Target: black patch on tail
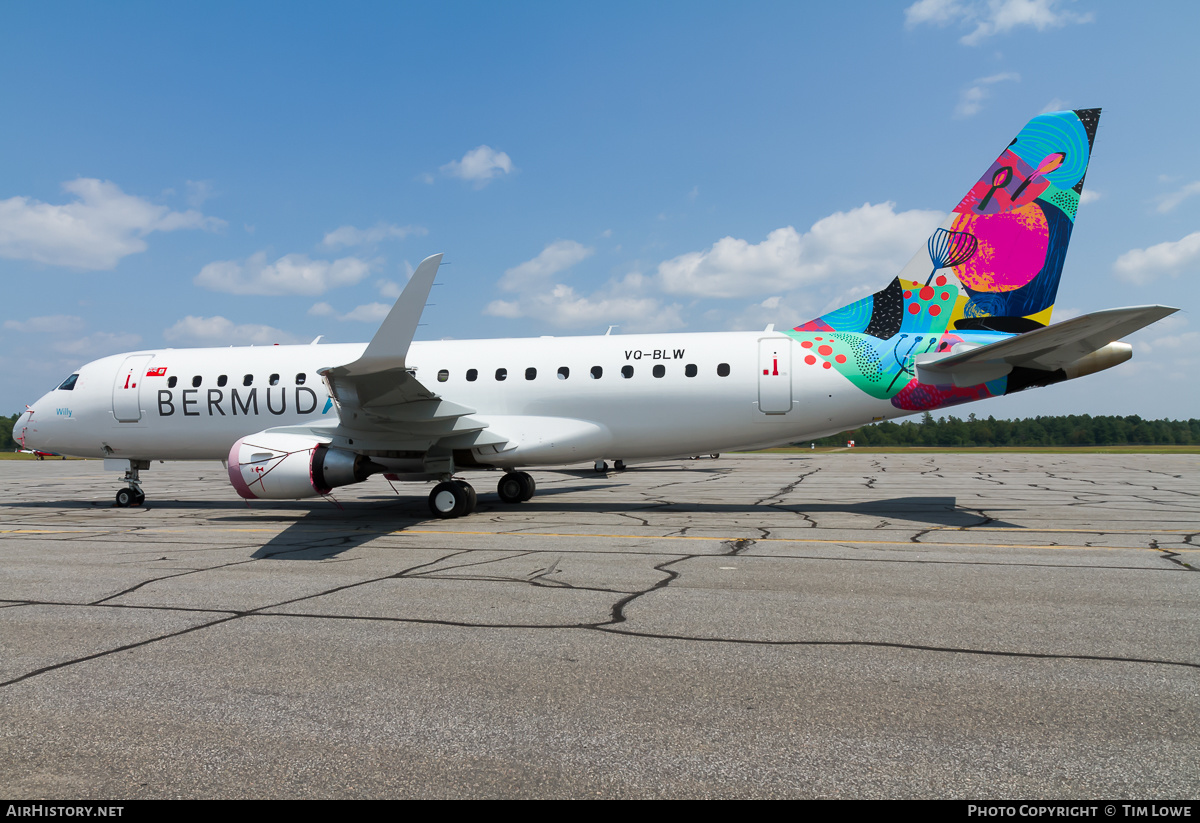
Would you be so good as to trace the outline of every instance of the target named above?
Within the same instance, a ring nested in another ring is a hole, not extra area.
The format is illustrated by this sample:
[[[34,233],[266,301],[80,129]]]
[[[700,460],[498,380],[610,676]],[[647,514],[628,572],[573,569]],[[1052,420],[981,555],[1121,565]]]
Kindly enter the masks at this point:
[[[899,334],[902,324],[904,307],[902,286],[897,276],[887,287],[873,295],[872,316],[870,322],[864,331],[867,334],[886,340]]]
[[[1044,327],[1042,323],[1023,317],[1002,316],[998,317],[985,316],[981,317],[968,317],[961,318],[954,323],[955,330],[979,330],[1018,334]]]
[[[1089,157],[1094,144],[1094,140],[1098,125],[1098,121],[1101,113],[1101,108],[1093,108],[1095,109],[1076,110],[1074,111],[1084,128],[1089,142]],[[1082,194],[1086,172],[1072,189],[1078,194]]]

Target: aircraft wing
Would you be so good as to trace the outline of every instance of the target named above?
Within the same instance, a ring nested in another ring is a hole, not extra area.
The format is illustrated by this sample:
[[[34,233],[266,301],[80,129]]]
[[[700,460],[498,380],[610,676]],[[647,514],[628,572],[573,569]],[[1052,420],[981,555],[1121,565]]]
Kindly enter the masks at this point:
[[[1050,326],[1030,331],[993,343],[947,354],[933,353],[918,356],[916,362],[921,382],[931,384],[975,385],[1007,374],[1015,367],[1052,371],[1063,368],[1101,349],[1122,337],[1173,313],[1179,309],[1158,305],[1103,310],[1078,317]]]
[[[488,423],[472,417],[476,410],[444,399],[423,384],[407,367],[406,357],[442,259],[441,253],[422,261],[362,355],[350,363],[318,370],[337,406],[340,430],[357,432],[355,443],[361,446],[369,442],[376,448],[394,448],[400,443],[409,448],[428,448],[436,444],[451,449],[504,444],[507,438],[483,433]]]

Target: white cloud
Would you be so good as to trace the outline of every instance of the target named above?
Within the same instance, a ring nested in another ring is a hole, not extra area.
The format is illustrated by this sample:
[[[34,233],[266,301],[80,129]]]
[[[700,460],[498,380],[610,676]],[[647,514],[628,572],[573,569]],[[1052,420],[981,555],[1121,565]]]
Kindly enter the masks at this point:
[[[62,185],[76,199],[64,205],[55,205],[19,196],[0,201],[0,257],[37,261],[46,264],[93,270],[113,269],[123,257],[147,250],[145,237],[151,233],[188,229],[216,229],[226,223],[193,210],[179,212],[123,192],[115,183],[89,178],[79,178]]]
[[[163,338],[171,342],[186,343],[202,345],[239,345],[250,344],[263,345],[282,344],[298,342],[293,335],[270,326],[255,324],[236,324],[222,316],[207,317],[187,316],[163,331]]]
[[[974,26],[973,30],[959,39],[964,45],[976,45],[991,36],[1008,33],[1019,28],[1030,27],[1040,32],[1067,25],[1091,22],[1094,18],[1090,12],[1082,14],[1063,9],[1060,0],[978,0],[963,2],[956,0],[919,0],[905,9],[906,26],[910,28],[926,23],[943,26],[953,23]]]
[[[97,332],[82,338],[67,340],[59,340],[53,343],[51,348],[59,353],[71,355],[87,355],[91,360],[112,353],[135,349],[141,341],[141,336],[131,333],[119,333]]]
[[[316,296],[332,288],[356,284],[370,273],[372,263],[355,257],[348,257],[333,261],[313,260],[302,254],[286,255],[269,264],[265,252],[258,252],[242,263],[238,261],[219,261],[206,265],[194,279],[195,284],[211,290],[242,295],[277,295],[294,294]]]
[[[403,286],[393,281],[381,279],[375,283],[381,297],[395,299],[399,298],[403,291]]]
[[[472,182],[479,189],[499,175],[511,173],[515,168],[507,153],[497,151],[486,145],[481,145],[466,153],[461,160],[452,161],[442,166],[440,170],[445,174]]]
[[[1020,82],[1020,75],[1014,72],[1005,72],[978,79],[961,93],[959,102],[955,110],[955,116],[961,118],[971,117],[976,114],[982,109],[983,103],[990,95],[990,86],[1000,82],[1009,81]]]
[[[326,302],[317,302],[306,312],[311,316],[332,316],[341,321],[351,321],[366,322],[378,324],[386,317],[393,304],[387,304],[376,302],[359,306],[344,314],[338,312],[333,306]]]
[[[1157,349],[1194,351],[1200,343],[1200,332],[1190,331],[1175,335],[1170,335],[1158,337],[1142,346],[1143,350],[1149,352]]]
[[[502,289],[509,291],[523,291],[543,286],[556,275],[570,268],[593,254],[595,249],[571,240],[558,240],[548,245],[533,259],[506,270],[499,284]]]
[[[365,322],[378,324],[382,322],[392,307],[392,304],[374,302],[369,304],[361,305],[347,313],[339,316],[339,320]]]
[[[1185,200],[1196,194],[1200,193],[1200,181],[1195,181],[1184,186],[1174,192],[1159,196],[1158,201],[1157,211],[1164,214],[1168,213],[1176,208]]]
[[[32,317],[25,321],[9,320],[4,323],[4,329],[25,333],[65,333],[82,329],[85,323],[79,316],[61,315],[46,316]]]
[[[1162,274],[1178,275],[1185,267],[1200,266],[1200,232],[1194,232],[1177,241],[1168,241],[1143,249],[1133,249],[1119,256],[1113,267],[1115,275],[1119,278],[1135,284],[1145,284],[1155,279]]]
[[[558,327],[578,330],[603,328],[608,325],[619,324],[624,331],[667,331],[685,326],[679,305],[665,306],[659,299],[651,297],[618,296],[619,289],[587,296],[577,294],[573,288],[564,284],[555,284],[546,292],[524,295],[514,301],[495,300],[485,308],[485,314],[513,319],[524,317],[539,319]]]
[[[723,298],[787,291],[808,284],[827,284],[867,272],[883,286],[881,275],[899,271],[923,241],[945,216],[940,212],[913,210],[897,213],[892,202],[834,213],[816,223],[803,235],[790,226],[774,230],[758,245],[732,237],[722,238],[706,251],[686,253],[658,265],[657,282],[664,293]]]
[[[943,26],[960,18],[965,12],[963,6],[956,0],[919,0],[905,9],[906,25],[911,28],[922,23],[930,23],[936,25]]]
[[[540,320],[560,328],[595,329],[618,323],[625,331],[677,329],[685,325],[678,305],[665,306],[659,298],[645,295],[649,280],[635,271],[590,295],[580,295],[569,285],[553,282],[557,276],[594,253],[594,249],[570,240],[558,240],[546,246],[538,256],[507,270],[499,283],[500,287],[517,295],[514,300],[495,300],[484,309],[485,314],[512,319],[526,317]]]
[[[207,200],[212,198],[215,193],[211,181],[195,181],[187,180],[186,184],[188,191],[186,198],[189,205],[194,208],[198,208]]]
[[[373,245],[390,238],[403,239],[409,236],[423,236],[429,232],[426,228],[418,226],[398,226],[381,222],[367,229],[361,229],[348,225],[342,226],[326,234],[323,240],[323,245],[329,248],[334,248],[350,246]]]
[[[1087,205],[1101,199],[1102,195],[1100,192],[1088,189],[1085,189],[1080,196],[1079,201],[1081,205]]]
[[[1042,114],[1069,110],[1070,108],[1067,102],[1060,98],[1056,97],[1050,100],[1040,111],[1039,114]]]

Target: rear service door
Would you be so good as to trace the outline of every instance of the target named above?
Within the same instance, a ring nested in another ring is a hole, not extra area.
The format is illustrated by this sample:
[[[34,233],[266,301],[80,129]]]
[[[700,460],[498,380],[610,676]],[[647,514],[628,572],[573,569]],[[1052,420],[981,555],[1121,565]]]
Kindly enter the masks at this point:
[[[790,376],[791,354],[791,338],[776,337],[759,339],[759,409],[764,414],[784,414],[792,409],[792,389]]]

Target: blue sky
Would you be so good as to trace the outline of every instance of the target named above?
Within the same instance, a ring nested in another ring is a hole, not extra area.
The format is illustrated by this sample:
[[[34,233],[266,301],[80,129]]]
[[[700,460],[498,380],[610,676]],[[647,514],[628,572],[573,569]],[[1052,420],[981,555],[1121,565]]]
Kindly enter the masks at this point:
[[[899,4],[711,3],[4,4],[0,9],[0,150],[0,280],[5,285],[0,322],[0,411],[17,412],[88,359],[142,347],[367,340],[416,263],[436,251],[447,256],[419,338],[475,338],[618,332],[732,330],[792,326],[885,285],[1030,116],[1059,108],[1104,108],[1054,319],[1115,306],[1162,302],[1185,310],[1133,337],[1135,360],[1109,373],[960,410],[1001,417],[1070,413],[1200,417],[1196,272],[1200,265],[1200,177],[1195,6],[1030,0],[922,0]]]

